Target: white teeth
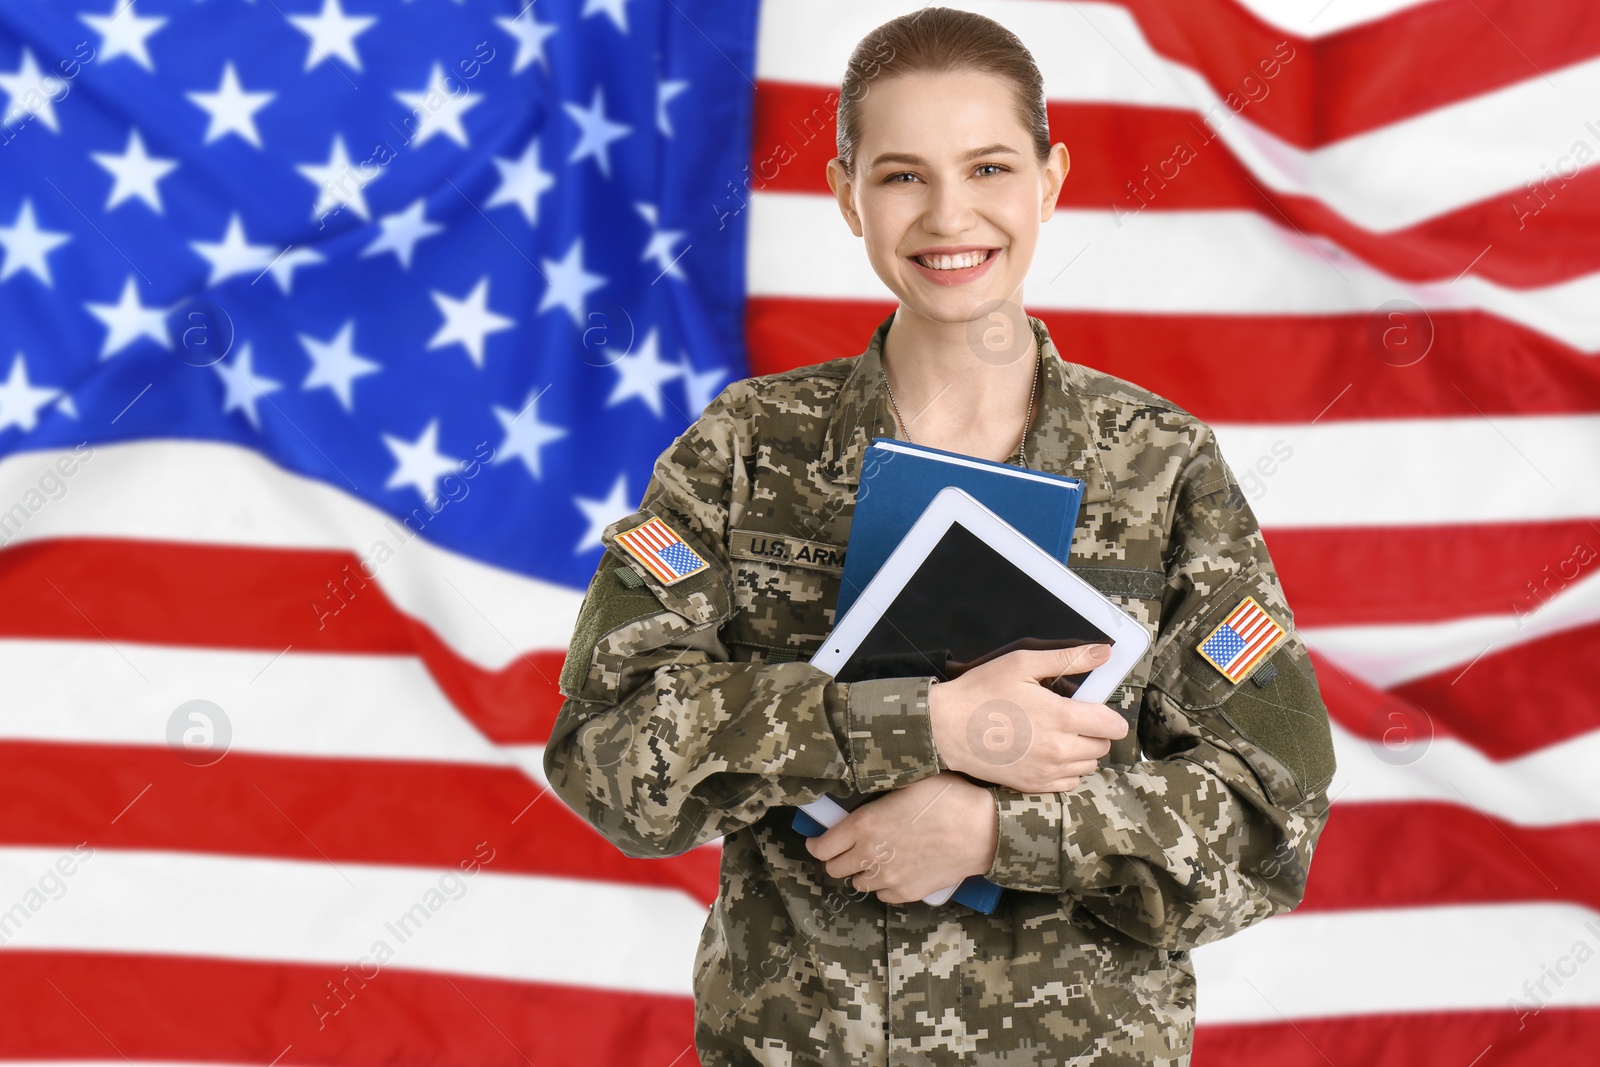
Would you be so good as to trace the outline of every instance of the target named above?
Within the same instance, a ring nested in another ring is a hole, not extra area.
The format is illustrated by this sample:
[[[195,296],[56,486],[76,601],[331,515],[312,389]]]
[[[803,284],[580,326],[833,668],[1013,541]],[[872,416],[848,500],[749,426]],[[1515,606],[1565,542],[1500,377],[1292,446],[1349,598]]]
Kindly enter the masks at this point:
[[[982,250],[950,255],[917,256],[917,261],[923,265],[932,269],[945,270],[966,268],[978,265],[988,258],[991,250]]]

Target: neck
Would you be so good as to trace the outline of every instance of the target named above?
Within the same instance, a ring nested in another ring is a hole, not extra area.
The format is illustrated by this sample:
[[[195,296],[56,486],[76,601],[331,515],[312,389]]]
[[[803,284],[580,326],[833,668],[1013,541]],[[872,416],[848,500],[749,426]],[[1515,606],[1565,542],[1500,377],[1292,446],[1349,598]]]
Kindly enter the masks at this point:
[[[910,312],[901,304],[885,336],[880,357],[891,389],[913,439],[947,439],[968,436],[975,427],[1000,426],[1020,432],[1037,371],[1038,344],[1021,308],[1010,304],[994,317],[992,325],[979,322],[939,322]],[[1021,328],[1007,328],[1006,321],[1021,323]]]

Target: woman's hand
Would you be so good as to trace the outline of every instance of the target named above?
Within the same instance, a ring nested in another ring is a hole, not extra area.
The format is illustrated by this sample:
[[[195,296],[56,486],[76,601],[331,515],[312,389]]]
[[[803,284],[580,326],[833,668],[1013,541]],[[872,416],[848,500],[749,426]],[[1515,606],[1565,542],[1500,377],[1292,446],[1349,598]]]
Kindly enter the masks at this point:
[[[865,892],[875,891],[885,903],[906,903],[957,883],[969,875],[986,873],[992,867],[997,843],[996,812],[992,793],[959,774],[944,772],[902,787],[860,806],[820,836],[805,840],[809,853],[825,862],[826,873],[837,878],[852,877],[853,888]]]
[[[1076,700],[1053,692],[1039,680],[1086,672],[1104,662],[1110,647],[1101,644],[1044,650],[1018,649],[965,671],[951,681],[934,683],[929,690],[929,711],[935,746],[944,767],[1021,792],[1058,792],[1074,789],[1110,750],[1111,741],[1126,737],[1129,725],[1122,715],[1103,704]]]

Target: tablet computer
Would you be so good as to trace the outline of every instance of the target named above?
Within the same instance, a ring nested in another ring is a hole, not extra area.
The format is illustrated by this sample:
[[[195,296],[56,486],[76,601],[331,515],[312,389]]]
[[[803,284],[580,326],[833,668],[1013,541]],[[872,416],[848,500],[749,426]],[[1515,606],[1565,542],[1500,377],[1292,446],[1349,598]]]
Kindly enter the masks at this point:
[[[1060,695],[1102,703],[1135,666],[1151,642],[1146,627],[960,487],[941,489],[808,661],[841,681],[929,675],[944,680],[1019,648],[1049,649],[1097,643],[1109,643],[1111,656],[1093,670],[1052,678],[1046,685]],[[827,794],[799,807],[822,828],[831,827],[869,797],[856,796],[841,802]],[[923,897],[928,904],[944,904],[965,882]]]
[[[1103,702],[1128,674],[1148,648],[1150,637],[1142,624],[964,490],[954,486],[940,490],[809,661],[842,682],[868,678],[931,675],[947,681],[984,662],[1019,648],[1057,648],[1104,642],[1110,644],[1111,656],[1090,672],[1061,676],[1048,683],[1053,691],[1085,701]]]

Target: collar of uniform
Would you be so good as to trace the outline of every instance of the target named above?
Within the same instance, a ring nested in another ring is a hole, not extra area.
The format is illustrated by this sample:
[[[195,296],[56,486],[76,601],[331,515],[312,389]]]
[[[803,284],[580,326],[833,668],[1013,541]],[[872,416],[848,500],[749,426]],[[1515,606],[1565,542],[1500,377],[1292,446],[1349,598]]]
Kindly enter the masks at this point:
[[[1061,357],[1041,319],[1029,316],[1044,362],[1040,407],[1028,431],[1025,453],[1029,468],[1076,477],[1084,481],[1084,502],[1110,499],[1112,486],[1092,438],[1081,395],[1072,383],[1074,367]],[[859,355],[842,388],[827,428],[822,457],[829,477],[842,484],[858,484],[863,454],[874,437],[896,437],[896,427],[882,378],[882,346],[894,317],[893,311],[876,328],[865,351]]]

